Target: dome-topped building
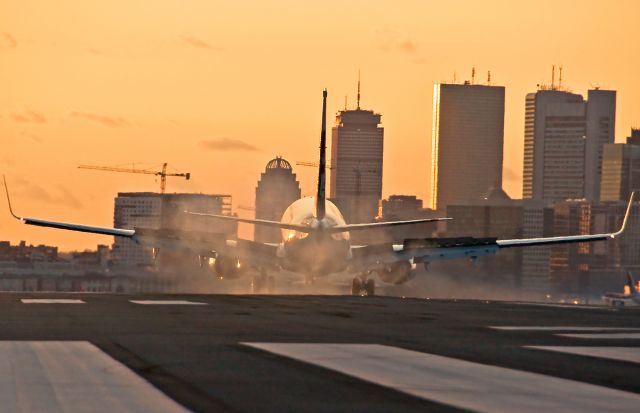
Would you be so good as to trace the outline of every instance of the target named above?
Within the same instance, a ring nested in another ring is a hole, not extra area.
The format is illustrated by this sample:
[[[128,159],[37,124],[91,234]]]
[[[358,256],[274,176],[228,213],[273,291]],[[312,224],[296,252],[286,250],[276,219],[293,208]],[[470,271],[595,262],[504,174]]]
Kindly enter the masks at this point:
[[[269,161],[266,166],[265,171],[261,176],[256,188],[256,204],[255,213],[256,219],[262,219],[274,221],[280,221],[284,212],[289,205],[301,197],[301,193],[300,186],[289,162],[278,155],[277,157]],[[254,240],[261,242],[270,242],[275,243],[281,241],[281,235],[278,228],[272,228],[261,226],[255,226],[254,233]]]

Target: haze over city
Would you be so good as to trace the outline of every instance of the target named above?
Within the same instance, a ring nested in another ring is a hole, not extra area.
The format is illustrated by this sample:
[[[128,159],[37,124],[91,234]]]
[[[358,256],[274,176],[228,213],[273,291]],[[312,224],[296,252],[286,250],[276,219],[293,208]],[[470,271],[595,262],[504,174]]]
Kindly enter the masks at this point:
[[[76,169],[80,163],[147,167],[167,162],[178,171],[192,172],[193,180],[168,179],[168,191],[232,194],[234,207],[253,204],[255,185],[268,160],[279,154],[292,161],[315,161],[320,123],[319,90],[329,89],[328,113],[332,115],[345,106],[355,107],[358,70],[362,73],[362,107],[380,113],[385,131],[383,198],[391,194],[416,194],[428,203],[433,83],[471,80],[471,68],[476,67],[476,83],[486,83],[489,70],[492,84],[506,87],[505,122],[504,188],[513,198],[521,198],[525,95],[551,80],[551,65],[563,66],[563,84],[580,95],[597,86],[617,91],[616,141],[623,141],[632,126],[640,125],[640,87],[636,21],[640,7],[635,1],[610,3],[605,1],[543,2],[523,5],[506,2],[404,2],[394,10],[385,2],[325,2],[310,4],[288,1],[245,4],[161,1],[156,3],[114,1],[102,4],[65,0],[52,3],[31,2],[0,2],[0,132],[2,139],[0,170],[7,175],[17,211],[24,214],[108,226],[113,224],[113,199],[119,191],[158,191],[159,184],[151,176],[106,173]],[[59,245],[62,250],[92,248],[109,238],[29,227],[11,221],[6,208],[0,216],[2,239]],[[304,195],[313,194],[317,170],[295,167]]]

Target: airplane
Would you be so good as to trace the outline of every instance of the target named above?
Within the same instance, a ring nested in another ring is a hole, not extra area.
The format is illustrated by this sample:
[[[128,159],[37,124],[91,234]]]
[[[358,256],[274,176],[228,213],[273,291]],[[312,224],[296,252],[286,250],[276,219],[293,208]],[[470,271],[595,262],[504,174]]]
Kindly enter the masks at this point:
[[[406,283],[415,276],[414,266],[422,263],[427,269],[430,262],[466,258],[474,260],[481,256],[492,255],[505,248],[599,241],[615,239],[624,232],[635,194],[630,198],[621,227],[617,232],[598,234],[503,240],[495,238],[435,238],[407,239],[401,244],[385,244],[351,245],[349,237],[350,232],[379,228],[449,220],[451,218],[438,218],[385,222],[347,224],[337,206],[326,198],[326,103],[327,93],[326,88],[323,92],[323,100],[317,192],[315,197],[305,197],[295,201],[285,210],[281,221],[273,221],[185,211],[186,214],[278,228],[282,231],[281,243],[263,243],[241,239],[227,239],[224,234],[174,230],[137,228],[131,229],[100,227],[18,216],[13,211],[5,179],[5,185],[10,213],[24,224],[129,238],[140,244],[153,248],[154,254],[164,248],[196,254],[202,262],[214,262],[213,267],[219,278],[236,278],[243,274],[248,266],[257,269],[260,275],[253,278],[254,291],[258,292],[273,286],[274,278],[268,272],[284,270],[303,274],[310,283],[317,278],[343,272],[353,275],[351,295],[375,295],[375,281],[371,274],[376,273],[382,282],[395,285]]]
[[[630,271],[627,271],[627,281],[625,285],[627,288],[627,285],[629,290],[628,294],[625,287],[625,293],[616,293],[612,292],[604,294],[602,298],[607,305],[614,306],[636,306],[640,305],[640,293],[632,276]]]

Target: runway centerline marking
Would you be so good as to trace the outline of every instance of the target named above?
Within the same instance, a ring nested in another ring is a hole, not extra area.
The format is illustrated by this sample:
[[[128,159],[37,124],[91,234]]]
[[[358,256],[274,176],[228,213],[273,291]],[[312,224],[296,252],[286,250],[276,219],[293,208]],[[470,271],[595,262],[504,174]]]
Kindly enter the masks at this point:
[[[591,347],[569,346],[524,346],[524,348],[529,348],[578,355],[622,361],[640,364],[640,348],[636,347]]]
[[[640,339],[640,333],[604,333],[602,334],[556,334],[557,336],[574,338],[587,339]]]
[[[2,411],[21,412],[44,411],[65,412],[169,412],[182,413],[188,411],[123,365],[87,341],[0,341],[0,400],[2,400]]]
[[[21,302],[25,304],[86,304],[86,302],[82,300],[78,299],[21,299]]]
[[[640,328],[612,327],[577,326],[488,326],[488,328],[506,331],[639,331]]]
[[[132,303],[142,305],[208,305],[207,303],[184,300],[128,300]]]
[[[382,345],[365,344],[263,343],[241,343],[241,344],[325,368],[421,398],[456,407],[481,412],[512,412],[537,413],[541,411],[594,412],[609,411],[614,405],[617,412],[637,412],[640,401],[640,395],[611,388],[528,372],[471,362],[458,359]]]

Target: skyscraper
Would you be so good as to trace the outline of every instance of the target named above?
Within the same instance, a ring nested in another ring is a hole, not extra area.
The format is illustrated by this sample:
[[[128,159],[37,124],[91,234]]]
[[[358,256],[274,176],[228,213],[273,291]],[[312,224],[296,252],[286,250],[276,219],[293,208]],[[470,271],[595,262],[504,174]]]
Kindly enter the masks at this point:
[[[602,176],[600,198],[601,201],[627,201],[632,191],[640,191],[640,145],[638,141],[640,137],[640,130],[632,130],[632,134],[627,140],[627,144],[617,143],[611,143],[603,145]]]
[[[331,174],[330,197],[340,206],[348,222],[352,223],[361,222],[371,222],[377,215],[379,202],[382,195],[382,178],[384,135],[384,128],[379,126],[382,116],[370,110],[364,110],[360,108],[359,92],[357,109],[340,111],[336,117],[336,124],[332,130],[331,157]]]
[[[616,91],[589,90],[587,102],[580,95],[552,88],[543,88],[526,96],[525,117],[525,132],[523,197],[536,200],[555,201],[570,199],[584,199],[594,201],[599,199],[602,168],[602,145],[614,142]]]
[[[261,176],[256,188],[256,201],[255,215],[256,219],[262,219],[274,221],[280,221],[284,212],[287,207],[301,196],[301,190],[295,174],[292,170],[291,164],[279,156],[269,161],[266,166],[265,171]],[[261,242],[280,242],[281,238],[280,230],[276,228],[254,225],[254,240]]]
[[[502,187],[505,88],[500,86],[475,85],[465,81],[465,84],[434,84],[433,109],[431,189],[431,208],[444,211],[449,204],[457,205],[480,200],[490,187]]]

